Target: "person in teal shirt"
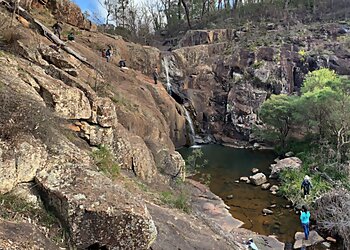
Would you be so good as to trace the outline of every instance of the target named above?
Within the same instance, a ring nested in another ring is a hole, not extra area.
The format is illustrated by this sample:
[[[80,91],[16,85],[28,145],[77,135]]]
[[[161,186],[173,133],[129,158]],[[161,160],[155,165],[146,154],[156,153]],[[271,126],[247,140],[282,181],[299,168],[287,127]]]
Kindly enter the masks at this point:
[[[308,240],[309,236],[309,229],[310,217],[310,213],[305,205],[303,205],[300,217],[301,223],[304,231],[305,239]]]

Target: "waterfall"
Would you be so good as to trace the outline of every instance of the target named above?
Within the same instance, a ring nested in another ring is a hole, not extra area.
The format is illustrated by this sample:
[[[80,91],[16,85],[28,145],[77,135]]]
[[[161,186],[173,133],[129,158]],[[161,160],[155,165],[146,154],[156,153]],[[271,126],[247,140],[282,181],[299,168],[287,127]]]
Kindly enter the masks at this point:
[[[169,64],[168,57],[165,55],[163,58],[163,65],[165,70],[166,78],[166,88],[168,93],[171,94],[172,86],[170,82],[169,71]]]
[[[189,126],[190,132],[189,130],[190,142],[191,144],[195,144],[195,131],[192,119],[188,111],[185,107],[183,107],[185,112],[185,117],[187,122]]]

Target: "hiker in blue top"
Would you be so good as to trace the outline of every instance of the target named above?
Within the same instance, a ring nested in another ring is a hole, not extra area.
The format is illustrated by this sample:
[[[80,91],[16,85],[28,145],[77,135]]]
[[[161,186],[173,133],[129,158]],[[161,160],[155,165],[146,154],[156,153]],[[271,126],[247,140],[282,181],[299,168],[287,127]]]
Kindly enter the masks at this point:
[[[310,190],[312,187],[311,180],[310,182],[310,178],[307,174],[304,178],[304,179],[301,185],[301,189],[303,189],[304,193],[304,197],[305,199],[306,195],[309,195],[310,191]]]
[[[304,206],[303,204],[301,213],[300,218],[301,222],[304,232],[306,241],[307,239],[308,241],[309,235],[309,227],[310,213],[305,205]]]

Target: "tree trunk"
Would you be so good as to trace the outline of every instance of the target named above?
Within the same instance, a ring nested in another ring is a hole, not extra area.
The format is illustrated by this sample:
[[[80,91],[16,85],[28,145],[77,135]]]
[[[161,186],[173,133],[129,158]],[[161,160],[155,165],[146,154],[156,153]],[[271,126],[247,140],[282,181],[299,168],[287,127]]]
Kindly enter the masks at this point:
[[[193,28],[191,26],[190,15],[188,7],[185,1],[186,0],[181,0],[183,6],[185,10],[186,17],[189,29]]]

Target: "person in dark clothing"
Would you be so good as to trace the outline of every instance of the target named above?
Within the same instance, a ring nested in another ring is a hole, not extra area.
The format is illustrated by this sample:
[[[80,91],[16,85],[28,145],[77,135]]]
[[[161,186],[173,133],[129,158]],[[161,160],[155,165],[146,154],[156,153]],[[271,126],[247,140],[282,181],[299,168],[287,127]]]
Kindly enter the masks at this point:
[[[67,39],[68,37],[68,41],[74,41],[75,40],[75,36],[74,35],[73,30],[71,30],[70,33],[69,32]]]
[[[119,67],[121,68],[126,67],[126,60],[125,59],[121,59],[119,62]]]
[[[54,31],[54,34],[58,36],[59,38],[60,39],[61,39],[61,35],[62,29],[61,23],[57,21],[52,27]]]
[[[310,190],[312,187],[311,180],[310,182],[310,178],[307,174],[304,178],[304,179],[301,185],[301,188],[304,192],[304,197],[305,199],[306,195],[309,195],[310,191]]]
[[[158,69],[159,68],[155,67],[153,73],[153,75],[154,83],[157,84],[158,77],[159,77],[158,73]]]
[[[106,50],[105,54],[107,61],[108,62],[109,62],[112,56],[113,52],[111,48],[110,47]]]

